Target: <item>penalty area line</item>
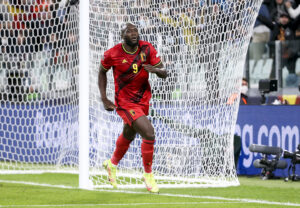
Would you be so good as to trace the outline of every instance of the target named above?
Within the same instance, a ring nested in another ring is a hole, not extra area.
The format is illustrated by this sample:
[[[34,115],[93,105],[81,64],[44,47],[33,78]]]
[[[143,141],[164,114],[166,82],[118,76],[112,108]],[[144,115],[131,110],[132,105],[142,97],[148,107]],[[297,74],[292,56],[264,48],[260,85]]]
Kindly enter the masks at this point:
[[[262,200],[249,199],[241,198],[231,198],[212,196],[200,196],[194,195],[176,194],[164,193],[154,194],[157,196],[161,196],[178,197],[184,198],[203,199],[207,199],[216,200],[239,203],[248,203],[263,204],[276,205],[285,206],[300,207],[300,204],[295,203],[283,202],[278,202]],[[70,186],[60,185],[43,184],[31,182],[20,181],[0,180],[0,183],[9,183],[20,184],[36,186],[48,187],[55,188],[74,189],[78,189],[80,188]],[[149,195],[149,193],[148,192],[144,192],[125,190],[118,190],[98,189],[93,190],[91,189],[87,189],[85,190],[104,192],[116,193],[133,194],[138,194]],[[1,206],[0,204],[0,208],[4,206],[3,205]]]

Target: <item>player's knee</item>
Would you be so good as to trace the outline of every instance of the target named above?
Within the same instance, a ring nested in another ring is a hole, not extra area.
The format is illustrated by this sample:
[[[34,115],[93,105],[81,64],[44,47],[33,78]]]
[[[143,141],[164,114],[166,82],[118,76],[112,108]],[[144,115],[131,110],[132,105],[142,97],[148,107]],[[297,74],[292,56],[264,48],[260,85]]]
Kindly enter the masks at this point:
[[[126,128],[125,126],[123,130],[123,135],[126,139],[130,140],[134,140],[134,139],[136,135],[136,133],[132,128],[128,127]]]
[[[144,136],[144,139],[153,141],[154,139],[155,141],[155,135],[154,131],[148,131],[150,132],[146,132]]]
[[[123,135],[126,139],[131,140],[133,140],[135,137],[136,133],[131,131],[123,131]]]
[[[136,134],[127,134],[123,132],[123,136],[127,139],[130,140],[134,140]]]

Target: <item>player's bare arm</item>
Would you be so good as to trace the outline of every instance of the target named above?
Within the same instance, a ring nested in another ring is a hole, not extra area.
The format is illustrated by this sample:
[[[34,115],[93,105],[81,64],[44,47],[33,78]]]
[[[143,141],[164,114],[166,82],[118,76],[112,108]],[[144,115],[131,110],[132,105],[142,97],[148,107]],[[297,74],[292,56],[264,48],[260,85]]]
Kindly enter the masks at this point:
[[[108,99],[106,94],[107,80],[107,74],[106,76],[107,71],[106,71],[101,67],[99,71],[98,80],[98,85],[100,92],[102,102],[104,106],[105,110],[109,111],[113,111],[116,107],[113,103],[113,102]]]
[[[155,73],[158,77],[162,78],[166,78],[167,76],[167,72],[164,68],[162,63],[158,64],[160,65],[154,66],[153,66],[149,64],[143,64],[144,69],[149,72],[151,73]]]

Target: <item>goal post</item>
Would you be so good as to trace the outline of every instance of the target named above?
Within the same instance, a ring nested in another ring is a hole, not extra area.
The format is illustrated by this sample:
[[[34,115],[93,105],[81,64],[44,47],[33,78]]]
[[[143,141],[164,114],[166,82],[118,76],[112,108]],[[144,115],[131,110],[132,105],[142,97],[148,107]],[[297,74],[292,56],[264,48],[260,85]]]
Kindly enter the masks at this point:
[[[116,113],[105,111],[101,102],[97,83],[100,63],[104,51],[122,41],[120,35],[121,26],[128,21],[137,25],[142,40],[148,41],[156,48],[169,75],[164,81],[151,74],[152,99],[149,117],[155,129],[156,138],[153,168],[159,187],[219,187],[234,186],[239,184],[236,174],[233,157],[233,136],[239,103],[239,97],[231,102],[227,102],[233,93],[239,95],[245,58],[254,23],[262,0],[207,0],[136,0],[100,0],[80,1],[80,5],[71,5],[72,0],[25,0],[21,2],[13,0],[0,0],[1,19],[0,24],[1,33],[0,78],[0,174],[58,172],[79,174],[79,188],[103,188],[110,187],[102,162],[112,155],[116,141],[123,128],[122,120]],[[144,186],[141,179],[143,168],[140,149],[141,140],[138,135],[118,167],[117,180],[120,188],[135,188]],[[108,73],[107,95],[114,101],[114,87],[111,69]]]
[[[86,1],[81,1],[79,5],[80,5],[80,41],[79,50],[80,64],[79,71],[80,75],[79,80],[79,137],[79,188],[88,189],[93,187],[89,180],[89,127],[89,74],[89,28],[89,5]]]

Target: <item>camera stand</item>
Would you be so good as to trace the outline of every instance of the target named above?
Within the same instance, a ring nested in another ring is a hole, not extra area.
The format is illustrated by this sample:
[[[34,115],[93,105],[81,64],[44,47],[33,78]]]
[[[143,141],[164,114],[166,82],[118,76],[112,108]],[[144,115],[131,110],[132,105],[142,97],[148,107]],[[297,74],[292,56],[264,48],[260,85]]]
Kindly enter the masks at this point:
[[[299,176],[295,174],[296,168],[296,163],[295,165],[294,163],[290,165],[288,169],[288,179],[294,181],[300,181],[300,176]],[[290,176],[290,171],[292,168],[292,173]]]
[[[266,97],[264,92],[261,92],[261,103],[262,105],[266,104]]]

